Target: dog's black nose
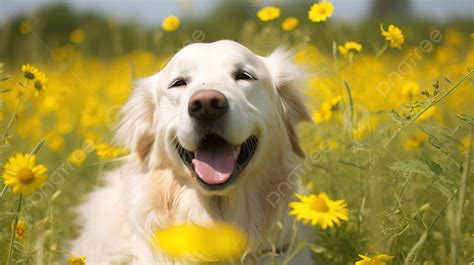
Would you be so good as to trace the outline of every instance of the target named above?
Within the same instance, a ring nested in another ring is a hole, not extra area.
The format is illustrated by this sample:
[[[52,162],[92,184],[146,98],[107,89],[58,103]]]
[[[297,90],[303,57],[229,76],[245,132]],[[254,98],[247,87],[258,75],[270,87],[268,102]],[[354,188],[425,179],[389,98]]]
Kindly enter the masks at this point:
[[[215,119],[223,115],[229,108],[228,103],[226,98],[223,94],[216,90],[201,90],[194,93],[189,100],[188,105],[188,112],[190,116],[200,120],[206,121],[210,120]]]

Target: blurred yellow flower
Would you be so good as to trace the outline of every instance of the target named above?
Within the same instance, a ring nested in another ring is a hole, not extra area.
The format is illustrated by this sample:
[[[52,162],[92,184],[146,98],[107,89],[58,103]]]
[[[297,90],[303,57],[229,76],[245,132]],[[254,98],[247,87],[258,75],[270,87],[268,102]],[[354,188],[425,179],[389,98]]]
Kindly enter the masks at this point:
[[[401,90],[401,94],[403,97],[411,100],[412,99],[417,95],[420,89],[420,85],[415,81],[409,81],[402,86]]]
[[[425,120],[431,118],[434,114],[436,112],[437,108],[436,106],[432,106],[427,110],[419,117],[418,118],[419,121]]]
[[[82,149],[77,149],[75,150],[69,154],[68,159],[69,162],[73,165],[77,167],[77,166],[81,166],[85,160],[87,156],[86,152]]]
[[[84,30],[80,29],[75,29],[69,34],[69,38],[70,42],[78,44],[84,42],[84,41],[86,38],[86,33]]]
[[[474,31],[473,33],[469,33],[471,34],[469,35],[471,39],[474,39]]]
[[[308,16],[311,21],[314,22],[320,22],[325,21],[330,17],[331,17],[334,10],[334,6],[330,3],[329,3],[324,0],[321,2],[313,4],[308,12]]]
[[[355,140],[357,140],[361,139],[368,134],[368,128],[367,124],[359,123],[360,124],[356,124],[352,129],[352,134]]]
[[[32,24],[30,20],[24,20],[26,21],[21,21],[19,27],[19,29],[20,33],[25,34],[31,32]]]
[[[48,81],[47,76],[42,72],[38,72],[36,75],[36,80],[34,84],[35,92],[36,97],[38,95],[40,95],[38,94],[46,89],[46,84]]]
[[[388,261],[394,258],[394,256],[392,256],[380,254],[373,257],[363,256],[365,255],[359,255],[360,259],[361,258],[363,259],[356,262],[355,261],[355,265],[383,265],[387,264],[383,261]]]
[[[287,17],[289,18],[285,18],[281,25],[281,28],[285,31],[290,31],[294,29],[298,26],[299,22],[299,19],[295,17]]]
[[[10,157],[8,161],[5,165],[3,175],[3,180],[6,185],[11,186],[14,193],[22,192],[26,196],[30,194],[39,188],[47,179],[46,173],[47,169],[44,165],[41,164],[35,165],[36,156],[29,154],[20,154]]]
[[[289,203],[289,207],[293,209],[288,213],[291,215],[295,215],[298,221],[302,220],[306,225],[309,221],[313,225],[319,225],[323,229],[332,228],[335,224],[340,225],[342,220],[347,222],[349,213],[347,207],[347,203],[343,200],[332,201],[326,193],[322,192],[317,195],[312,194],[307,196],[296,194],[294,195],[301,201],[297,202],[293,202]]]
[[[83,256],[77,257],[76,255],[72,254],[71,253],[71,257],[67,260],[67,264],[70,265],[85,265],[86,263],[86,258]]]
[[[360,53],[362,50],[362,45],[356,42],[352,41],[348,41],[343,45],[338,46],[338,49],[341,54],[345,57],[349,56],[350,53],[354,54],[356,53]]]
[[[396,26],[391,24],[389,26],[387,31],[383,29],[383,24],[380,24],[381,35],[384,36],[387,41],[389,41],[390,47],[395,48],[401,49],[401,47],[404,42],[404,36],[402,32],[399,27]]]
[[[403,141],[403,146],[406,151],[415,151],[419,150],[422,146],[427,140],[428,138],[426,134],[419,132],[417,132],[409,137]]]
[[[273,6],[267,6],[269,7],[264,7],[260,10],[257,13],[258,18],[262,21],[270,21],[275,19],[279,17],[280,15],[280,8]]]
[[[19,219],[17,223],[17,225],[15,231],[15,237],[18,239],[23,239],[25,235],[26,231],[26,226],[23,220],[21,219]],[[13,224],[12,225],[13,227]]]
[[[46,138],[47,139],[46,144],[51,150],[57,152],[61,151],[64,147],[65,141],[64,142],[64,137],[53,132],[52,132],[48,134]]]
[[[175,31],[179,28],[180,24],[180,19],[176,16],[172,15],[167,17],[163,20],[162,25],[163,30],[168,31],[166,32],[171,32]]]
[[[317,123],[325,122],[330,120],[332,116],[332,113],[338,110],[339,104],[341,100],[341,96],[337,96],[335,97],[334,97],[328,101],[323,102],[321,106],[321,109],[313,112],[313,120],[316,124]]]
[[[37,68],[27,63],[22,65],[21,70],[23,73],[25,78],[29,80],[34,80],[39,71]]]
[[[106,110],[105,110],[103,105],[101,105],[96,99],[92,99],[94,100],[89,101],[84,107],[81,112],[80,121],[81,125],[86,128],[90,127],[99,126],[105,123],[105,118]]]
[[[219,223],[210,227],[188,224],[170,227],[156,231],[154,238],[157,245],[160,250],[175,258],[184,258],[191,262],[217,262],[226,260],[239,259],[244,253],[248,244],[248,237],[239,229],[229,224]]]
[[[102,160],[105,160],[117,157],[122,155],[126,155],[130,152],[126,149],[114,146],[110,144],[96,144],[95,147],[97,156]]]

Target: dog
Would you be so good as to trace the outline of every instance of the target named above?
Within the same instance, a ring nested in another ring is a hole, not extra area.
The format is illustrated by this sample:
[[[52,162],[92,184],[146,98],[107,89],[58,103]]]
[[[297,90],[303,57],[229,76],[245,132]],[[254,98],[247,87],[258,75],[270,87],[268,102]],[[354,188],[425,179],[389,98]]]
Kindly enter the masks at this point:
[[[301,161],[304,156],[296,131],[297,123],[311,119],[303,101],[304,74],[292,61],[291,55],[283,49],[277,49],[268,57],[259,56],[237,42],[223,40],[211,43],[195,43],[182,48],[159,73],[135,82],[132,94],[122,109],[116,132],[117,143],[131,150],[118,168],[104,175],[105,184],[91,193],[87,201],[79,207],[79,224],[84,228],[73,244],[72,253],[86,257],[88,264],[189,264],[171,258],[150,243],[155,229],[186,223],[210,225],[220,222],[230,223],[248,234],[249,242],[245,256],[239,261],[228,261],[249,264],[263,263],[262,253],[282,248],[290,242],[293,220],[288,214],[288,203],[294,193],[301,189],[297,182],[288,183],[288,177]],[[280,190],[283,183],[285,190],[277,200],[269,201],[270,195]]]

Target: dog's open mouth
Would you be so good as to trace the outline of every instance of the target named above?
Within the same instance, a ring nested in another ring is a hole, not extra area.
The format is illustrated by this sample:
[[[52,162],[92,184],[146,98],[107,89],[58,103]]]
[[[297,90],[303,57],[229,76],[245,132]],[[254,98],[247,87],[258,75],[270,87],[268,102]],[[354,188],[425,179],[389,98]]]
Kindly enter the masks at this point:
[[[188,168],[195,174],[199,183],[205,188],[209,190],[219,190],[224,188],[235,182],[238,175],[251,160],[257,148],[258,140],[255,136],[250,136],[245,142],[238,146],[234,146],[221,137],[215,134],[209,134],[202,139],[196,151],[192,152],[185,149],[178,143],[175,145],[179,155]]]

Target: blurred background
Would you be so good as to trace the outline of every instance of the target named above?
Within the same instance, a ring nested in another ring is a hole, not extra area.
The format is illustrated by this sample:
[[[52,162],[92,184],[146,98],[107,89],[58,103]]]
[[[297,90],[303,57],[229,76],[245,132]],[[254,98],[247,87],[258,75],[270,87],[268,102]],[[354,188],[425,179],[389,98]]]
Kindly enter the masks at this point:
[[[190,38],[189,33],[200,29],[205,35],[205,41],[212,41],[225,38],[247,42],[243,26],[256,29],[255,12],[264,5],[277,5],[285,10],[285,16],[305,14],[312,1],[295,0],[291,1],[220,1],[216,0],[136,1],[105,1],[79,0],[71,1],[17,0],[2,0],[0,11],[0,58],[4,60],[36,60],[40,57],[49,56],[52,48],[71,44],[70,34],[79,28],[84,34],[72,41],[74,45],[80,44],[81,53],[89,55],[116,56],[138,49],[152,50],[156,53],[174,51],[176,39],[184,41]],[[324,26],[312,25],[311,42],[326,44],[338,39],[364,37],[364,44],[374,40],[362,35],[377,24],[382,20],[401,25],[415,24],[421,28],[437,26],[454,27],[467,32],[472,29],[472,21],[474,10],[474,2],[467,0],[454,0],[450,1],[436,0],[360,0],[356,1],[344,0],[331,1],[337,11],[331,19],[332,32],[330,38],[324,34]],[[176,34],[163,34],[161,27],[162,20],[169,15],[177,15],[181,20],[181,31]],[[416,43],[422,37],[414,32],[408,33],[408,43]],[[300,24],[310,24],[309,20],[302,20]],[[320,45],[325,48],[331,45]]]

